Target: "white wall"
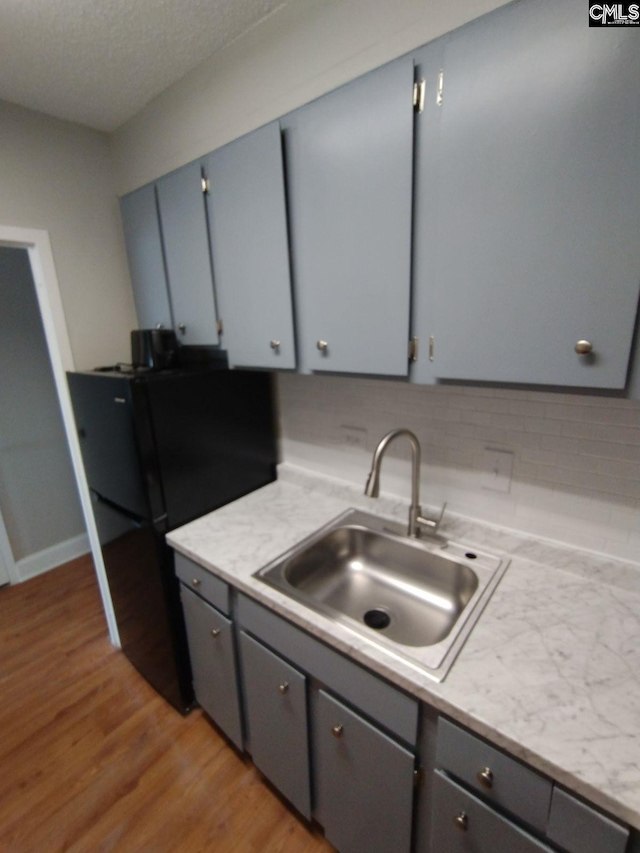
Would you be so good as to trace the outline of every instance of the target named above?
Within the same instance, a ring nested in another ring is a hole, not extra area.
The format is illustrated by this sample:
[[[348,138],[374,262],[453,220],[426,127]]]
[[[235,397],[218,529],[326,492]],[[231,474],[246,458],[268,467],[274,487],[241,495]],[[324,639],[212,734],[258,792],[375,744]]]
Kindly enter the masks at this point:
[[[8,104],[0,102],[0,224],[49,231],[76,369],[85,369],[130,358],[129,331],[136,326],[135,315],[107,138],[103,134]]]
[[[86,551],[85,529],[55,386],[28,254],[25,249],[0,247],[0,401],[0,508],[14,558],[17,562],[81,536]]]
[[[145,109],[111,135],[118,193],[122,194],[154,179],[400,55],[503,4],[506,0],[393,0],[295,0],[153,100]]]
[[[508,389],[417,386],[399,382],[357,378],[281,374],[278,378],[282,431],[282,449],[284,460],[352,481],[364,487],[374,448],[384,433],[399,426],[414,430],[423,448],[422,494],[424,506],[437,506],[446,500],[454,512],[640,563],[640,401],[597,396]],[[408,449],[400,441],[392,445],[382,468],[381,489],[409,499]],[[513,473],[508,493],[488,488],[486,447],[513,453]]]

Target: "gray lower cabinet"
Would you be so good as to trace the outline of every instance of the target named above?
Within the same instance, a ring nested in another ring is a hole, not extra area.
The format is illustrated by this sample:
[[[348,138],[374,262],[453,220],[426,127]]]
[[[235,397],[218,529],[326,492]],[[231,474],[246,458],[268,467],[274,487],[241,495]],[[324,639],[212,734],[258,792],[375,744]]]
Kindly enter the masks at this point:
[[[283,118],[287,188],[300,367],[304,371],[325,371],[406,376],[408,371],[409,303],[410,286],[413,153],[413,60],[405,56],[326,95]]]
[[[306,818],[311,818],[311,804],[307,704],[307,679],[303,674],[244,632],[240,632],[240,644],[243,684],[250,751],[254,763],[261,771]]]
[[[625,853],[630,835],[629,829],[597,811],[561,788],[555,787],[552,800],[547,831],[547,837],[569,853]]]
[[[414,286],[417,290],[414,333],[421,339],[420,353],[411,375],[415,381],[470,380],[621,389],[626,381],[640,286],[640,245],[636,236],[640,215],[640,170],[636,167],[640,126],[640,52],[633,27],[588,28],[582,0],[540,0],[512,3],[453,32],[415,54],[417,65],[424,65],[427,82],[427,110],[417,117],[417,165]],[[440,105],[435,104],[439,78],[442,82]],[[430,60],[440,50],[439,68]]]
[[[169,301],[161,235],[157,207],[156,189],[154,184],[150,184],[123,197],[120,201],[120,207],[129,266],[139,327],[144,328],[172,328],[173,320]]]
[[[558,787],[549,779],[470,732],[441,716],[438,722],[437,741],[431,798],[431,845],[427,853],[534,853],[540,851],[560,850],[567,853],[626,853],[630,835],[628,828]]]
[[[304,815],[311,815],[323,826],[326,836],[340,853],[411,853],[418,705],[417,701],[242,594],[238,598],[237,621],[241,629],[241,659],[250,748],[255,763]]]
[[[552,853],[552,848],[536,839],[441,773],[436,771],[433,792],[433,817],[430,853]]]
[[[304,817],[316,819],[339,853],[572,853],[640,853],[640,837],[628,827],[554,784],[552,780],[460,725],[423,705],[419,721],[417,700],[243,594],[231,595],[229,585],[180,554],[175,567],[179,578],[197,700],[215,722],[241,750],[244,746],[241,694],[244,698],[246,744],[255,764]],[[235,630],[240,654],[236,660]]]
[[[156,181],[161,228],[166,262],[168,285],[176,333],[180,342],[187,345],[218,345],[217,316],[205,206],[202,165],[196,161]]]
[[[415,756],[376,727],[321,689],[315,701],[313,735],[315,816],[324,828],[327,839],[342,853],[409,853],[411,846]]]
[[[242,725],[238,686],[236,659],[232,621],[181,583],[181,596],[185,618],[193,678],[194,691],[197,701],[232,742],[242,750],[243,744]]]
[[[440,716],[438,724],[436,755],[436,766],[443,769],[475,792],[480,794],[491,804],[510,813],[526,824],[543,833],[546,831],[553,789],[553,785],[550,780],[467,731]]]
[[[215,151],[206,158],[206,168],[209,185],[207,200],[216,292],[220,317],[223,325],[223,341],[231,367],[295,368],[296,361],[281,134],[278,122],[273,122]]]

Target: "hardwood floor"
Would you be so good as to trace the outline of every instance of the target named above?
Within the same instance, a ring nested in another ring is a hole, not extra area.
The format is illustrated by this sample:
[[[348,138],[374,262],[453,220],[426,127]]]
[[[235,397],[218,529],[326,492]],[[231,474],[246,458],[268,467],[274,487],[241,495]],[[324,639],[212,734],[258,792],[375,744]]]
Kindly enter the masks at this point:
[[[262,779],[251,763],[231,748],[198,709],[184,719],[153,691],[119,651],[109,644],[91,559],[87,556],[25,583],[0,590],[0,853],[108,853],[209,853],[328,853],[333,850],[318,830],[299,819]]]

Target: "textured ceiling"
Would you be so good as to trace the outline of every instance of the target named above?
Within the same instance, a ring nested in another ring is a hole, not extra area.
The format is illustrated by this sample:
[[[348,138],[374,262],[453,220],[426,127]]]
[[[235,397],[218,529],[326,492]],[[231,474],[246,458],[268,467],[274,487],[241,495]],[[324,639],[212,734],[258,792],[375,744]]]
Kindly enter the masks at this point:
[[[164,89],[275,10],[287,4],[281,0],[0,0],[0,99],[106,131],[114,130]]]

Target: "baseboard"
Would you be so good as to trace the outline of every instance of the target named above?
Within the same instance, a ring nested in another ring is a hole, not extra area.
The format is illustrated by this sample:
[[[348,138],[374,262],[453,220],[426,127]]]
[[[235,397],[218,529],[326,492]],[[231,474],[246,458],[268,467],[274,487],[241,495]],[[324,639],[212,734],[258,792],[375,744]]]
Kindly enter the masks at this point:
[[[90,552],[89,537],[84,533],[17,561],[16,566],[21,582],[46,572],[62,564]]]

